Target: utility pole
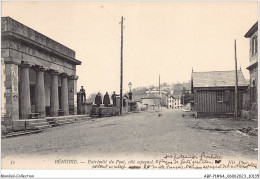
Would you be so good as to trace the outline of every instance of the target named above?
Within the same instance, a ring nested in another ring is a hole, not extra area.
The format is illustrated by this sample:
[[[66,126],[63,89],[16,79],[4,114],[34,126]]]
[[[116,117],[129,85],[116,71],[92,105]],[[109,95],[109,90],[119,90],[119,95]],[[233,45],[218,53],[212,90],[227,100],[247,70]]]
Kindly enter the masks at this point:
[[[123,27],[124,29],[123,22],[123,17],[122,15],[121,22],[121,60],[120,75],[120,115],[122,115],[122,100],[123,102],[122,98],[122,94],[123,82]]]
[[[236,118],[238,115],[238,83],[237,68],[237,61],[236,46],[236,38],[235,41],[235,45],[234,43],[235,53],[235,104],[234,117]]]

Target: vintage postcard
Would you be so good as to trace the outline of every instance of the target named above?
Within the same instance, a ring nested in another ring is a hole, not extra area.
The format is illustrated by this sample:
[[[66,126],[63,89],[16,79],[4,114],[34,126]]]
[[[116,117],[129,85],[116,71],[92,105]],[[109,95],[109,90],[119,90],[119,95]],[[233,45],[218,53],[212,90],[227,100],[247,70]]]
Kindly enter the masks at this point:
[[[188,170],[203,171],[205,175],[199,176],[206,178],[218,177],[239,178],[258,178],[258,135],[258,1],[252,1],[181,2],[175,1],[164,2],[146,1],[124,2],[54,1],[3,1],[1,7],[1,170],[14,169],[26,170],[47,169],[126,170],[130,171],[151,170],[175,171]],[[218,176],[207,171],[229,169],[230,174],[220,172]],[[232,174],[232,170],[243,169],[244,172]],[[1,177],[11,177],[6,174]]]

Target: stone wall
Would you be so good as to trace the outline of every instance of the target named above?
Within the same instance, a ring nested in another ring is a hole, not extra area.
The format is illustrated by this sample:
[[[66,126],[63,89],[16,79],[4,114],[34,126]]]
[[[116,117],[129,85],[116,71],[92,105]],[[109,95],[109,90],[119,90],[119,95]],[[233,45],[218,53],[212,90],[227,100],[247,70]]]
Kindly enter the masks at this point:
[[[2,117],[4,118],[4,123],[7,129],[8,130],[12,130],[12,121],[16,119],[19,119],[19,104],[18,85],[18,65],[14,63],[9,63],[7,62],[1,66],[4,68],[5,79],[4,84],[4,88],[1,88],[5,90],[4,94],[4,98],[0,99],[3,100],[5,103],[1,105],[3,105]]]
[[[77,114],[77,81],[78,77],[77,76],[73,76],[68,79],[68,90],[69,102],[68,100],[69,104],[69,112],[71,115],[75,114],[73,115]]]

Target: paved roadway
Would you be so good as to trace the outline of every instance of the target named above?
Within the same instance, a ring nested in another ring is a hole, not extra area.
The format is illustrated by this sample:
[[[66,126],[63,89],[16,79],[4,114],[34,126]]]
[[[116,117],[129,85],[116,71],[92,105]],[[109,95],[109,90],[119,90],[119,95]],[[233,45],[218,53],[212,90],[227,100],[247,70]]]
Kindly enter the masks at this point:
[[[102,156],[111,155],[145,155],[160,156],[164,154],[200,154],[204,152],[211,154],[215,153],[223,156],[234,157],[241,157],[251,159],[257,159],[257,136],[251,136],[243,135],[236,131],[227,131],[232,128],[246,127],[252,125],[256,125],[256,123],[249,123],[245,121],[232,121],[228,119],[199,119],[188,116],[182,117],[182,111],[168,109],[161,112],[162,116],[158,117],[159,112],[150,112],[134,113],[122,116],[103,118],[99,118],[47,129],[41,133],[24,136],[2,139],[2,158],[13,156],[30,155],[42,156],[47,155],[64,155],[68,156],[79,155],[85,156],[96,155]],[[225,130],[224,131],[214,130],[216,128]]]

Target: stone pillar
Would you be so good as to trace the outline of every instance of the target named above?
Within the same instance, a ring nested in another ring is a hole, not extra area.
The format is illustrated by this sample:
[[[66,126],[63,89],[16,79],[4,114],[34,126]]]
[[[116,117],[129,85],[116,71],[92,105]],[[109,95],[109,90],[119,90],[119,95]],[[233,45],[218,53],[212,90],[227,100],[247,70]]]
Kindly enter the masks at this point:
[[[64,115],[66,116],[69,115],[69,110],[68,95],[68,76],[66,74],[62,74],[61,77],[61,110],[64,111]]]
[[[36,71],[36,81],[35,92],[36,96],[35,97],[36,113],[39,113],[39,117],[41,118],[45,118],[46,114],[45,109],[45,94],[44,77],[44,69],[40,67],[35,69]]]
[[[58,116],[59,104],[58,87],[58,77],[59,73],[56,71],[52,71],[54,72],[51,72],[51,95],[50,104],[51,102],[50,107],[50,115],[53,116]]]
[[[18,120],[19,118],[19,100],[18,89],[19,91],[18,82],[18,65],[22,62],[18,59],[8,58],[2,58],[1,61],[1,68],[2,72],[1,77],[1,93],[2,91],[1,100],[1,116],[7,131],[10,132],[12,129],[13,120]]]
[[[20,113],[20,118],[23,119],[28,119],[31,112],[31,108],[30,93],[29,75],[29,69],[31,66],[27,63],[22,63],[20,66],[20,107],[19,105]]]
[[[73,76],[75,75],[71,76],[70,76],[68,81],[68,85],[69,89],[68,87],[69,104],[69,109],[70,113],[68,114],[73,115],[77,115],[77,84],[78,76]]]

